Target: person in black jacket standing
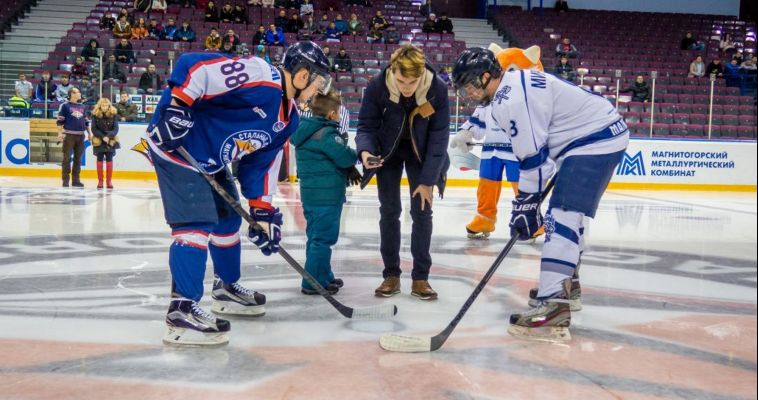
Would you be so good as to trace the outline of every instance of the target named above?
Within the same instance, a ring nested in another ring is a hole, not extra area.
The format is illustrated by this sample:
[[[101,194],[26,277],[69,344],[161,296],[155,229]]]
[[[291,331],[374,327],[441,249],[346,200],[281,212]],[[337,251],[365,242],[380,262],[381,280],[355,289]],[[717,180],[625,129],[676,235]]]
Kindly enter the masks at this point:
[[[406,45],[396,50],[392,55],[390,65],[373,78],[368,86],[360,109],[356,140],[357,150],[365,171],[362,187],[376,174],[380,207],[381,252],[384,264],[383,283],[374,291],[378,297],[390,297],[400,292],[400,217],[402,209],[400,184],[404,169],[409,180],[411,195],[411,216],[413,220],[411,243],[413,262],[411,294],[424,300],[436,300],[437,294],[427,282],[431,265],[430,244],[432,232],[432,207],[433,189],[436,184],[442,196],[449,160],[447,154],[449,135],[450,114],[447,87],[426,64],[423,52],[414,46]]]

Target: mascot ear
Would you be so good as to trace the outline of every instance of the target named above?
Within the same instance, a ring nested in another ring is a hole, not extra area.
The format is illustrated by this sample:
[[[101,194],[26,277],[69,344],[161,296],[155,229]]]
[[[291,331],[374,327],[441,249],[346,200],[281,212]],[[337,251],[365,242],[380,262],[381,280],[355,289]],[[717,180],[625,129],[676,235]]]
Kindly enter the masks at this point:
[[[491,51],[496,55],[501,51],[503,50],[500,46],[494,43],[491,43],[488,48]],[[539,52],[539,47],[538,50]],[[535,45],[534,47],[536,47]]]
[[[524,50],[524,54],[529,61],[533,64],[537,65],[540,61],[540,59],[541,51],[539,46],[534,45]]]

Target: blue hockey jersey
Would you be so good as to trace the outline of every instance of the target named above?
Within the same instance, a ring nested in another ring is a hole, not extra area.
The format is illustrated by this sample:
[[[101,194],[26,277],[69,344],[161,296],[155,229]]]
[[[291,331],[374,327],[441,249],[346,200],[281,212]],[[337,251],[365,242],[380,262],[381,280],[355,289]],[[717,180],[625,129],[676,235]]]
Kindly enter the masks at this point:
[[[231,57],[215,53],[188,53],[180,56],[168,81],[169,88],[165,90],[148,127],[148,133],[161,118],[161,113],[174,97],[190,106],[195,124],[184,139],[183,145],[192,156],[210,173],[218,172],[231,162],[238,161],[238,174],[243,196],[249,200],[270,203],[275,190],[283,145],[296,130],[299,118],[295,100],[283,100],[281,72],[258,57]],[[192,169],[190,165],[177,154],[160,150],[148,137],[147,141],[153,154],[173,163]]]

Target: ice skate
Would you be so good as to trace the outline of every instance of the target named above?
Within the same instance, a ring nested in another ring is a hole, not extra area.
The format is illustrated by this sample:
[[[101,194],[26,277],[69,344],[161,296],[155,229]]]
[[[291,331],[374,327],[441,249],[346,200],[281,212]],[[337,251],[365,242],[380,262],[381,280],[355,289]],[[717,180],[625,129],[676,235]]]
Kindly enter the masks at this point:
[[[476,239],[480,240],[487,239],[490,235],[495,229],[495,225],[496,219],[486,217],[478,213],[470,223],[466,225],[467,235],[469,239]]]
[[[212,295],[213,301],[211,307],[211,311],[218,314],[256,317],[265,315],[265,309],[266,297],[262,294],[246,288],[237,283],[226,284],[217,276],[214,280]]]
[[[167,330],[163,338],[164,344],[207,346],[223,345],[228,343],[228,333],[230,329],[229,321],[216,318],[202,309],[197,302],[186,298],[172,298],[166,318]]]
[[[532,309],[520,314],[511,314],[510,319],[511,325],[508,330],[508,334],[521,339],[557,343],[568,342],[571,338],[569,329],[571,318],[571,314],[569,302],[569,295],[571,284],[571,279],[569,278],[563,282],[563,290],[552,297],[541,301],[538,307]]]
[[[570,294],[569,299],[570,310],[573,312],[582,310],[581,293],[581,285],[578,278],[573,278],[572,281]],[[532,288],[529,292],[529,298],[528,305],[534,308],[539,307],[542,302],[537,298],[538,294],[538,288]]]

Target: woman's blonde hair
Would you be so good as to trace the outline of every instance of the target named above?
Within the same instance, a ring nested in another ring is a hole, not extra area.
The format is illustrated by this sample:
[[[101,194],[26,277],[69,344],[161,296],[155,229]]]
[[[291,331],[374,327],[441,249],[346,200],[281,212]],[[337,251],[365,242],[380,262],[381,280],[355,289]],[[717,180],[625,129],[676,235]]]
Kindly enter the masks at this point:
[[[404,45],[393,52],[391,59],[391,69],[393,73],[397,72],[406,77],[419,78],[425,73],[425,57],[423,51],[412,45]]]
[[[112,104],[108,98],[102,97],[96,104],[92,112],[93,116],[100,118],[111,118],[117,114],[117,110]],[[104,114],[102,110],[103,106],[107,107],[107,110]]]

